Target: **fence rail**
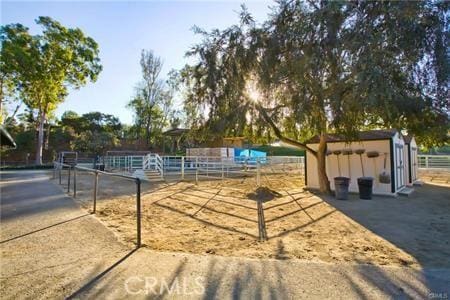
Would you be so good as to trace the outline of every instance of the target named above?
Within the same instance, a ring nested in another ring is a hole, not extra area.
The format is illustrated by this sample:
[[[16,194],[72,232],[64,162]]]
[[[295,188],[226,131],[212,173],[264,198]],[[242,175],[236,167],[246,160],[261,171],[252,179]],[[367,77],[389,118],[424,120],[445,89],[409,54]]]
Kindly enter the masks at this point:
[[[233,157],[207,156],[161,156],[154,154],[150,154],[146,156],[138,155],[116,156],[108,156],[103,158],[106,170],[123,171],[130,173],[147,180],[185,180],[187,176],[194,177],[197,182],[199,177],[206,178],[232,178],[238,176],[254,176],[259,177],[260,171],[265,174],[286,173],[296,173],[302,177],[304,174],[305,164],[304,157],[286,156],[248,157],[241,156]],[[133,171],[140,170],[138,174]]]
[[[418,155],[418,167],[422,169],[449,169],[450,171],[450,155]]]
[[[73,187],[73,197],[76,198],[77,190],[77,171],[82,171],[94,174],[93,175],[94,184],[93,195],[93,209],[92,213],[96,214],[97,198],[99,186],[98,183],[99,175],[102,175],[121,178],[132,181],[136,184],[136,208],[137,244],[136,242],[138,248],[141,247],[141,182],[140,178],[122,174],[112,173],[90,168],[74,165],[67,164],[55,161],[53,163],[54,167],[53,174],[53,178],[59,177],[59,184],[62,185],[62,173],[65,169],[67,172],[67,191],[68,195],[71,191],[70,188]]]

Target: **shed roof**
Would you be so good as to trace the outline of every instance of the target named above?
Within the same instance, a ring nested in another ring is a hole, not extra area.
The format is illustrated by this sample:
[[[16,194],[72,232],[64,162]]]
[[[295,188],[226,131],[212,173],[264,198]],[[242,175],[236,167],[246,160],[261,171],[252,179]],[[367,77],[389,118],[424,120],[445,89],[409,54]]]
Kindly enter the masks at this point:
[[[375,130],[363,131],[359,132],[358,136],[355,140],[359,141],[372,140],[378,140],[391,139],[398,131],[395,129],[388,129],[384,130]],[[346,142],[349,140],[343,135],[333,134],[329,134],[325,137],[327,142]],[[320,139],[318,135],[317,135],[307,141],[306,144],[312,144],[319,143]]]
[[[6,130],[3,126],[0,125],[0,138],[1,136],[0,142],[1,146],[8,146],[14,148],[16,148],[16,144],[14,140]]]
[[[409,144],[411,141],[413,137],[411,134],[407,134],[409,135],[403,135],[404,142],[407,144]]]

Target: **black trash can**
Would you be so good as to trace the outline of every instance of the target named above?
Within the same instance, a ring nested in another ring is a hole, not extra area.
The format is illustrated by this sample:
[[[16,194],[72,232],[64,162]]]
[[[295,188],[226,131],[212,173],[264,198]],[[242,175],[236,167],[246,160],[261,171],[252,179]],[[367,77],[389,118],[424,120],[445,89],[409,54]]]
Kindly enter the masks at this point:
[[[369,200],[372,199],[373,183],[374,178],[370,177],[361,177],[357,179],[359,191],[359,195],[360,199],[365,199]]]
[[[336,199],[341,200],[347,200],[348,198],[348,192],[349,188],[350,178],[344,177],[335,177],[334,179],[335,191],[335,195]]]

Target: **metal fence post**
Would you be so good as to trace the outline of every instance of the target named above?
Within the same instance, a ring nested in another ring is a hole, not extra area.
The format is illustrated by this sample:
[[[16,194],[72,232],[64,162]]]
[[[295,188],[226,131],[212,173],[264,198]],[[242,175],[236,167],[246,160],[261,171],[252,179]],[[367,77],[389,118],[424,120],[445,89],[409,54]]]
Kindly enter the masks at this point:
[[[59,183],[61,186],[62,178],[62,173],[61,175],[62,171],[62,167],[63,166],[59,165]]]
[[[77,186],[77,171],[75,166],[74,168],[74,176],[73,180],[74,182],[73,187],[74,191],[73,193],[73,197],[76,198]]]
[[[97,194],[98,188],[98,178],[99,174],[97,170],[95,172],[94,186],[93,203],[93,212],[95,215],[96,211]]]
[[[198,168],[196,168],[195,180],[196,184],[197,186],[198,184]]]
[[[137,192],[136,197],[136,201],[137,227],[137,246],[138,248],[141,247],[141,180],[138,178],[136,178],[136,186]]]
[[[260,162],[257,158],[257,185],[259,188],[260,184],[260,171],[261,173],[260,168]]]
[[[184,180],[185,176],[185,165],[184,167],[185,162],[185,158],[183,155],[181,158],[181,172],[182,180]]]
[[[71,166],[69,166],[68,169],[68,176],[67,189],[67,193],[70,193],[70,188],[71,172]]]
[[[55,162],[52,164],[54,165],[53,172],[53,179],[56,179],[56,170],[57,166]]]

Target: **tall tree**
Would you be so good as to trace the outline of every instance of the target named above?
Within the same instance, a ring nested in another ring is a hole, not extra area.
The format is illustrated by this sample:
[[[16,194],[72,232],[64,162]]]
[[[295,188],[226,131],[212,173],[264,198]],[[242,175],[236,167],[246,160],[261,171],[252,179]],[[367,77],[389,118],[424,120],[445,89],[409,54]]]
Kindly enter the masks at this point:
[[[391,127],[408,130],[429,143],[441,143],[447,140],[448,120],[448,91],[449,77],[448,68],[449,56],[442,49],[448,49],[448,27],[444,16],[448,14],[448,4],[433,1],[411,2],[390,2],[372,1],[368,2],[324,1],[279,1],[267,22],[258,28],[248,12],[243,8],[240,23],[222,31],[216,30],[209,33],[201,30],[196,30],[205,38],[187,54],[198,57],[198,64],[184,68],[185,82],[190,91],[186,103],[203,110],[205,120],[202,127],[223,134],[231,129],[238,130],[247,122],[249,114],[264,119],[278,138],[293,145],[304,148],[317,158],[320,189],[324,192],[330,192],[330,186],[326,171],[327,134],[332,133],[342,133],[350,140],[358,140],[358,131],[367,128]],[[317,150],[307,147],[303,140],[312,135],[320,135],[320,143]]]
[[[142,79],[141,81],[136,89],[136,94],[133,99],[129,102],[128,106],[135,112],[135,122],[138,127],[139,131],[142,126],[145,131],[145,141],[147,146],[150,146],[153,116],[155,113],[154,108],[163,101],[164,95],[163,84],[165,83],[160,79],[160,75],[163,65],[161,58],[155,55],[153,51],[142,50],[140,62],[142,74]]]
[[[1,61],[8,61],[8,74],[13,74],[14,82],[21,98],[28,107],[38,112],[38,140],[36,148],[36,164],[42,164],[42,152],[44,137],[44,125],[48,116],[67,96],[69,87],[77,89],[86,84],[88,80],[95,81],[102,68],[100,64],[98,45],[92,38],[88,37],[79,29],[66,28],[56,21],[48,17],[39,17],[35,22],[43,28],[41,35],[31,35],[26,27],[20,24],[5,25],[1,29],[2,57]]]

